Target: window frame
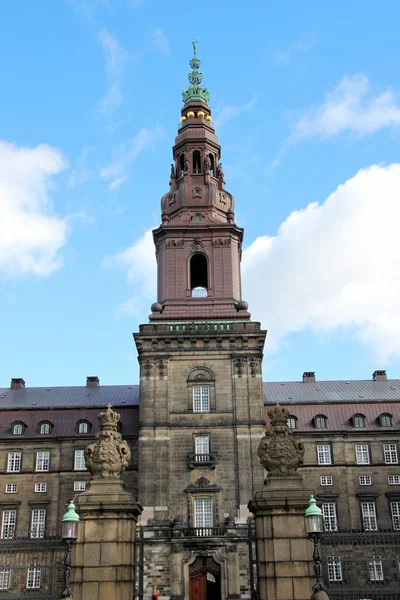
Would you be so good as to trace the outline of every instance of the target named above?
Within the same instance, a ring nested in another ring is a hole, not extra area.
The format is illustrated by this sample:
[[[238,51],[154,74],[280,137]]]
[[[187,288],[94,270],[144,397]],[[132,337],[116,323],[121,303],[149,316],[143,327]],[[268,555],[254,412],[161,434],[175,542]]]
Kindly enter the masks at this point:
[[[326,561],[327,578],[329,582],[343,582],[343,575],[342,562],[340,556],[327,556]]]
[[[322,444],[317,444],[316,447],[317,460],[317,464],[320,465],[324,466],[333,464],[332,447],[333,446],[329,443],[326,443]],[[324,454],[329,454],[329,462],[324,460],[322,460]],[[319,449],[324,448],[325,450],[320,451],[322,450]],[[326,449],[328,449],[328,453],[327,451]]]
[[[10,589],[11,583],[11,566],[12,565],[3,563],[4,564],[0,564],[0,590],[2,591]]]
[[[210,453],[210,437],[209,435],[205,435],[195,434],[194,437],[194,454],[197,455],[209,455]],[[207,451],[198,451],[201,450],[201,446],[202,444],[206,447]],[[206,443],[204,443],[205,441],[206,439]],[[200,441],[202,440],[203,442]]]
[[[400,531],[400,500],[391,500],[390,503],[390,511],[393,529],[395,531]]]
[[[289,415],[288,419],[287,420],[287,425],[289,429],[297,429],[297,421],[298,421],[297,417],[293,415]],[[292,423],[293,425],[289,424]]]
[[[357,465],[371,465],[370,448],[368,443],[361,443],[359,444],[354,444],[355,460]],[[367,456],[362,456],[365,454]]]
[[[5,486],[5,493],[8,494],[13,494],[18,493],[18,483],[11,482],[13,483],[6,483]],[[11,489],[7,490],[7,489],[10,485],[11,487]],[[15,488],[15,489],[12,488],[16,487]]]
[[[47,491],[47,483],[45,482],[35,482],[34,485],[34,493],[46,493]],[[40,487],[38,486],[44,486],[44,489],[36,489]]]
[[[380,582],[384,581],[384,576],[382,559],[380,555],[378,556],[372,556],[368,561],[368,575],[369,581],[374,582]],[[371,569],[373,569],[373,576],[371,576]]]
[[[48,472],[50,469],[50,451],[48,450],[38,450],[37,452],[36,450],[35,465],[35,472]]]
[[[79,420],[77,424],[77,433],[83,435],[90,433],[91,425],[88,420]],[[81,427],[84,428],[86,427],[86,431],[81,431]]]
[[[337,503],[334,501],[323,501],[321,505],[322,514],[323,518],[323,531],[338,531]]]
[[[327,418],[325,415],[319,414],[315,416],[313,420],[314,424],[314,428],[319,430],[323,429],[327,429]]]
[[[389,413],[383,413],[379,415],[379,423],[380,427],[392,427],[393,425],[393,416]],[[388,421],[388,423],[383,422],[387,419]]]
[[[48,421],[44,421],[39,424],[39,434],[42,435],[48,435],[51,433],[52,429],[52,423],[51,423]],[[47,431],[43,431],[43,427],[47,429]]]
[[[40,589],[41,581],[41,567],[40,563],[28,563],[27,573],[26,588],[29,589]],[[30,579],[31,576],[31,581]]]
[[[7,454],[7,473],[20,473],[22,468],[22,451],[9,451]]]
[[[365,416],[360,413],[358,413],[353,416],[353,427],[359,429],[365,428],[365,424],[366,420],[365,421]]]
[[[372,485],[372,479],[371,475],[359,475],[359,485],[362,486],[367,486]],[[369,479],[369,483],[365,481],[363,484],[361,481],[362,478]]]
[[[325,487],[326,486],[332,486],[333,484],[333,476],[329,475],[323,475],[321,476],[320,477],[320,485]],[[325,482],[323,482],[323,479],[325,479]],[[330,482],[327,481],[330,480]]]
[[[398,448],[396,443],[394,442],[384,442],[382,445],[383,459],[385,464],[398,464]],[[392,447],[388,449],[384,448],[387,447]]]
[[[84,454],[85,450],[81,448],[76,448],[78,449],[74,449],[74,459],[73,470],[76,471],[87,471],[86,463]],[[84,466],[85,467],[77,466],[78,460],[77,461],[78,453],[78,452],[83,454],[80,455],[80,460],[84,459],[83,460]]]
[[[2,509],[1,521],[0,540],[11,540],[15,538],[17,521],[17,509],[7,509]],[[11,522],[6,523],[6,516],[10,518],[7,520]],[[10,528],[9,530],[6,528]]]
[[[388,485],[400,485],[400,474],[389,474],[388,477]],[[390,478],[393,478],[393,480],[391,483]],[[397,478],[397,482],[396,480],[395,478]]]
[[[74,482],[73,491],[80,492],[84,491],[86,490],[87,482],[84,480],[75,480]],[[77,484],[83,484],[83,487],[78,487]]]
[[[193,526],[196,528],[214,528],[214,502],[212,498],[208,497],[195,497],[193,500]],[[203,505],[203,510],[198,512],[197,508],[201,502]],[[207,511],[204,508],[206,502],[211,509]],[[198,524],[198,517],[201,517],[202,524]],[[209,523],[206,523],[208,517]]]
[[[193,413],[208,413],[211,411],[210,394],[210,385],[201,383],[203,384],[194,384],[192,392],[193,396],[193,403],[192,407]],[[203,398],[203,394],[207,389],[206,400],[206,404],[203,404],[204,399]],[[196,399],[196,392],[200,391],[200,397]],[[200,403],[198,403],[199,408],[196,408],[196,401]],[[206,406],[206,408],[203,407]]]
[[[29,534],[30,539],[44,539],[45,535],[47,516],[47,508],[33,508],[31,511],[30,525],[30,529]]]
[[[14,422],[11,427],[11,433],[16,436],[23,435],[25,428],[25,426],[23,422],[19,421],[15,422]],[[18,431],[15,430],[18,428]]]
[[[360,501],[360,506],[362,522],[363,530],[366,531],[378,531],[378,521],[376,507],[376,503],[374,500],[367,499]],[[370,512],[372,514],[365,514],[365,512]],[[364,510],[368,508],[367,511]],[[373,509],[372,511],[369,509]]]

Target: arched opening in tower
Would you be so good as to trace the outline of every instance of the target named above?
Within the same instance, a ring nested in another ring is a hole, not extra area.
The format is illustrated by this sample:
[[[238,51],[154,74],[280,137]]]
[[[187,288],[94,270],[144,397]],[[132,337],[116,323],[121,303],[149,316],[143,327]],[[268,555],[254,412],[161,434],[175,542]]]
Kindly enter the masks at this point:
[[[193,153],[193,173],[201,173],[201,158],[200,151],[198,150],[194,150]]]
[[[209,156],[210,164],[210,174],[213,176],[215,176],[215,169],[214,156],[211,152],[208,156]]]
[[[179,162],[180,170],[179,176],[181,177],[184,175],[185,165],[185,155],[183,154],[181,154],[179,158]]]
[[[190,261],[190,283],[191,293],[192,297],[208,297],[208,268],[207,259],[205,255],[201,253],[195,253],[192,257]]]

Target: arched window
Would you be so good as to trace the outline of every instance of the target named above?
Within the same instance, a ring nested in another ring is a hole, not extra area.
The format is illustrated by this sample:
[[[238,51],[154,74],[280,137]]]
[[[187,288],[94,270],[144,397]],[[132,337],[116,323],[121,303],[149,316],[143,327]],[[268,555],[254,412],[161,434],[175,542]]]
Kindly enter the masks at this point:
[[[379,423],[381,427],[391,427],[392,425],[392,415],[391,415],[388,413],[384,413],[379,416]]]
[[[25,427],[23,423],[21,422],[17,422],[12,425],[12,434],[15,435],[22,435],[24,431]]]
[[[193,297],[207,297],[208,293],[208,268],[207,259],[205,255],[200,253],[196,253],[191,257],[190,264],[190,286]]]
[[[180,171],[179,175],[181,178],[184,174],[185,166],[185,155],[183,154],[181,154],[179,158],[179,163]]]
[[[325,429],[327,426],[327,417],[323,415],[317,415],[314,419],[314,427],[317,429]]]
[[[353,427],[358,428],[364,428],[365,426],[365,419],[364,415],[360,414],[357,414],[353,416]]]
[[[200,151],[198,150],[194,150],[193,153],[193,173],[201,173],[201,158]]]
[[[46,421],[47,422],[42,422],[40,425],[40,433],[41,435],[45,435],[50,433],[52,428],[52,424],[50,422]]]
[[[81,421],[77,423],[79,424],[78,425],[77,429],[79,434],[84,434],[89,433],[90,427],[90,423],[87,421]]]
[[[297,417],[296,417],[292,415],[288,418],[287,422],[287,426],[292,429],[296,429],[297,427]]]
[[[215,176],[215,165],[214,156],[211,152],[208,156],[210,161],[210,172],[212,176]]]

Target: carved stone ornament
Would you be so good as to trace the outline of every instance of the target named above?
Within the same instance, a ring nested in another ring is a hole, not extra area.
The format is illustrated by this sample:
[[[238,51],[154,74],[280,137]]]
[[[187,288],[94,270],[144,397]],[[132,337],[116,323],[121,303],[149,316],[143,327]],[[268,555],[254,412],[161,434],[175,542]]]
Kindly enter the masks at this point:
[[[194,251],[196,251],[200,248],[204,248],[204,244],[203,244],[201,236],[197,235],[194,238],[194,240],[191,246]]]
[[[200,198],[202,194],[202,188],[200,187],[196,187],[192,189],[192,195],[193,199],[198,198]]]
[[[226,205],[227,203],[227,197],[225,193],[220,192],[219,195],[219,199],[221,203]]]
[[[236,373],[239,378],[242,378],[243,376],[246,360],[243,358],[237,358],[235,362]]]
[[[150,360],[146,360],[143,364],[143,372],[145,377],[150,377],[153,365],[152,364]]]
[[[231,238],[227,238],[223,239],[219,238],[220,239],[214,239],[213,242],[212,241],[214,247],[227,247],[231,246]]]
[[[299,440],[294,437],[287,424],[290,413],[278,404],[268,412],[271,426],[270,429],[261,440],[258,449],[258,454],[260,461],[264,468],[268,471],[268,475],[279,476],[291,476],[296,475],[296,470],[303,464],[304,448],[304,444]]]
[[[183,247],[185,242],[183,241],[185,240],[168,240],[166,243],[166,247],[169,248],[179,249]]]
[[[120,419],[120,415],[112,410],[111,404],[108,404],[106,411],[99,414],[98,418],[100,426],[100,430],[96,435],[96,441],[88,445],[85,451],[85,456],[86,466],[95,479],[110,478],[119,478],[120,474],[127,468],[131,457],[131,452],[128,444],[117,430],[118,423]]]

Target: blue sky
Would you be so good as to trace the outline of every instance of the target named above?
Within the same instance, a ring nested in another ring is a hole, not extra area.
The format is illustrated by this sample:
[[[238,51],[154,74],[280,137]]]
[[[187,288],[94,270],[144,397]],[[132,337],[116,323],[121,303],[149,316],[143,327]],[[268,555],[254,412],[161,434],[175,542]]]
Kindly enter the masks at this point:
[[[137,382],[138,373],[132,333],[148,318],[150,304],[155,300],[155,274],[150,229],[159,223],[160,197],[167,191],[172,147],[180,116],[182,89],[186,87],[192,39],[196,36],[204,85],[209,89],[211,109],[222,149],[227,189],[236,196],[236,222],[245,228],[242,289],[253,316],[269,331],[264,364],[264,380],[299,379],[304,370],[315,370],[319,379],[369,379],[374,368],[387,368],[389,377],[398,378],[400,362],[400,253],[398,241],[400,178],[400,86],[398,25],[400,14],[398,2],[270,2],[234,3],[224,0],[192,4],[168,0],[42,0],[38,2],[16,1],[2,4],[0,24],[0,68],[2,75],[0,161],[0,309],[2,317],[1,386],[7,387],[11,377],[24,377],[28,385],[83,385],[86,375],[98,375],[103,384]]]

